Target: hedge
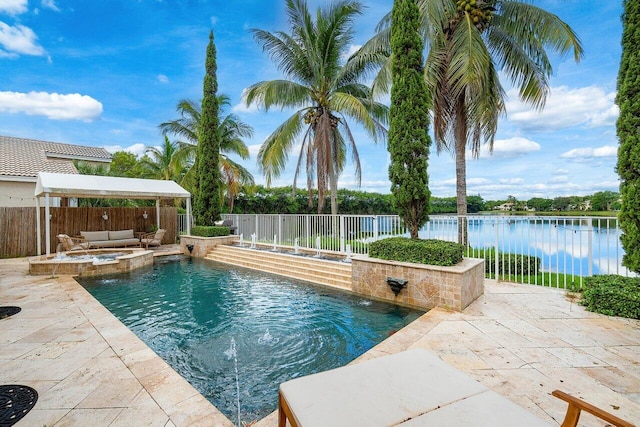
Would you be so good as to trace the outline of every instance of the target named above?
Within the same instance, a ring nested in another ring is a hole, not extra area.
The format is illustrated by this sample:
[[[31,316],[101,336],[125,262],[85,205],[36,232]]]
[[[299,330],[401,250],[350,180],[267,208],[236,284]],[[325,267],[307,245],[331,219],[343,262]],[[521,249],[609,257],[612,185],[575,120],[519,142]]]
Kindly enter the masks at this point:
[[[587,307],[587,310],[611,316],[617,316],[636,319],[640,319],[640,278],[625,277],[617,275],[595,275],[584,279],[585,289],[582,295],[581,303]]]
[[[225,226],[191,226],[191,235],[195,236],[206,237],[211,237],[226,236],[230,235],[230,228]]]
[[[464,245],[452,242],[432,239],[427,240],[417,239],[412,239],[401,237],[394,237],[380,240],[373,242],[369,245],[369,256],[386,260],[444,266],[452,266],[462,261],[465,249]]]

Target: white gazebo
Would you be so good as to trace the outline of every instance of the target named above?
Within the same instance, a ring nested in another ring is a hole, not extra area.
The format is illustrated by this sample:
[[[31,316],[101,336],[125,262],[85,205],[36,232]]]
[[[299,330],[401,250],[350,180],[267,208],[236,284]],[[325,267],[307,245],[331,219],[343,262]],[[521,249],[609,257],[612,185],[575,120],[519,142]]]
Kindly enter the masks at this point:
[[[160,198],[185,198],[187,218],[191,218],[191,194],[175,182],[162,180],[128,178],[73,174],[39,172],[35,189],[36,202],[38,255],[41,255],[40,206],[40,198],[44,196],[45,218],[45,231],[46,255],[50,254],[50,199],[52,197],[97,198],[132,199],[156,199],[156,215],[158,228],[160,228]],[[190,221],[187,219],[187,234],[190,234]]]

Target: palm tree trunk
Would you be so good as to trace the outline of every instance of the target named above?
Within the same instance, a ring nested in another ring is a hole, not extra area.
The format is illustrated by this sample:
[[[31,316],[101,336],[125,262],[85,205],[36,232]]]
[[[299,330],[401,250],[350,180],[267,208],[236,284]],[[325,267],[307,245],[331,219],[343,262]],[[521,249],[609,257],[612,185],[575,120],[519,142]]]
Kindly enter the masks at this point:
[[[338,215],[337,192],[337,178],[336,173],[337,151],[337,147],[333,146],[335,145],[334,138],[332,138],[331,145],[331,156],[329,164],[329,170],[330,192],[331,215]]]
[[[455,140],[456,174],[456,188],[457,204],[458,226],[458,243],[466,245],[467,241],[467,223],[466,219],[467,211],[467,200],[466,195],[467,191],[466,178],[466,160],[467,126],[467,120],[464,98],[463,94],[458,100],[456,107],[456,122],[454,134]]]

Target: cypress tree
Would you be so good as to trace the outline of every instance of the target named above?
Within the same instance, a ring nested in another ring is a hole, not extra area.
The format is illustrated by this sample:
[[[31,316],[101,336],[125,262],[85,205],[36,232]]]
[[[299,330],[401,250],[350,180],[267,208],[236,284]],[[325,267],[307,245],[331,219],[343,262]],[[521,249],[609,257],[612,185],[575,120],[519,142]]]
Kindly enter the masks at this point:
[[[211,31],[209,37],[209,43],[207,47],[205,67],[206,71],[204,76],[202,108],[196,160],[197,170],[197,187],[194,208],[194,214],[196,225],[214,225],[214,221],[219,221],[222,203],[221,186],[219,162],[220,140],[218,132],[219,123],[218,112],[219,108],[217,96],[216,55],[213,32]]]
[[[620,190],[622,198],[622,205],[619,215],[620,226],[623,232],[621,240],[625,253],[622,264],[634,272],[640,272],[640,95],[640,52],[638,48],[640,44],[640,0],[625,0],[623,16],[622,55],[617,84],[617,103],[620,109],[620,113],[617,123],[617,133],[619,141],[617,171],[621,179]]]
[[[422,59],[423,45],[419,32],[420,24],[418,7],[415,0],[395,0],[392,11],[391,34],[392,64],[392,80],[389,135],[388,148],[391,159],[389,170],[394,206],[408,228],[412,239],[418,238],[418,230],[428,219],[430,193],[428,189],[427,164],[431,141],[428,134],[429,118],[427,89],[423,77]]]

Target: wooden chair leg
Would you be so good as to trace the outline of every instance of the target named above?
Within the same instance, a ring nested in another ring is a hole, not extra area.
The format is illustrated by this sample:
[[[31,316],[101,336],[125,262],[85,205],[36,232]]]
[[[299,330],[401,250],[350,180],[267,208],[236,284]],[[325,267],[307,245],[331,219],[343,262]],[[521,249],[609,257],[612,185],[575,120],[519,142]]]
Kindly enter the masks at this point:
[[[571,403],[569,403],[565,417],[560,427],[576,427],[580,418],[581,410],[580,408]]]
[[[279,392],[278,397],[279,395],[278,402],[278,427],[285,427],[286,425],[286,419],[287,421],[286,415],[284,411],[283,404],[283,399],[281,394]]]
[[[294,417],[293,417],[286,401],[280,392],[278,394],[278,427],[286,427],[287,421],[288,420],[291,427],[299,427],[295,421]]]

